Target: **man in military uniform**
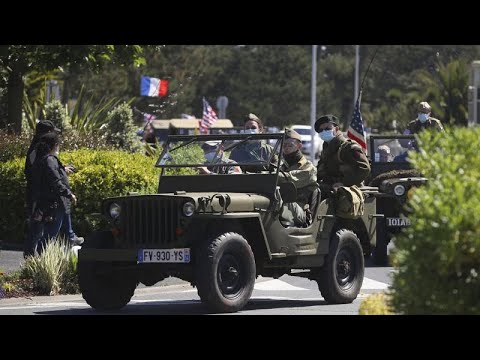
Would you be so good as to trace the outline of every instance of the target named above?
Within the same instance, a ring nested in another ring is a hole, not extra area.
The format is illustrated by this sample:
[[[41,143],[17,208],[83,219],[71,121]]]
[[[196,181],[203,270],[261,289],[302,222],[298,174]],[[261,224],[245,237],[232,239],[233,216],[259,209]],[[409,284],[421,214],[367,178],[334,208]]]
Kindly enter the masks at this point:
[[[269,162],[273,152],[273,147],[264,140],[249,140],[233,148],[230,155],[230,159],[235,161],[238,163],[242,163]],[[244,119],[244,133],[255,134],[264,133],[265,129],[264,125],[261,119],[251,112]],[[253,172],[257,172],[263,170],[268,170],[268,166],[262,167],[249,166],[247,167],[243,166],[242,168],[246,171]],[[278,159],[275,154],[271,162],[276,163]]]
[[[219,141],[206,141],[201,146],[203,150],[206,161],[204,166],[198,168],[200,174],[239,174],[243,172],[234,160],[229,159],[224,156],[224,151],[223,147]]]
[[[315,166],[308,160],[304,156],[301,151],[302,146],[301,137],[296,131],[286,128],[285,131],[285,139],[283,145],[283,163],[281,167],[281,171],[278,179],[279,183],[288,181],[294,183],[297,189],[297,198],[296,202],[283,204],[281,218],[288,223],[292,223],[298,227],[303,227],[308,226],[311,222],[310,212],[309,205],[310,200],[313,193],[318,187],[316,174],[317,172]]]
[[[370,164],[361,146],[356,142],[350,139],[346,139],[339,129],[338,118],[333,115],[324,115],[317,120],[314,126],[315,130],[320,134],[320,138],[324,141],[321,155],[317,167],[317,180],[320,186],[322,193],[322,197],[327,195],[331,190],[335,191],[341,186],[350,186],[355,185],[360,186],[365,179],[370,175]]]
[[[414,134],[418,133],[424,129],[434,129],[441,132],[444,132],[444,129],[442,125],[440,120],[430,117],[431,111],[431,106],[426,102],[421,102],[418,106],[418,114],[417,118],[409,123],[405,131],[404,130],[404,135]]]

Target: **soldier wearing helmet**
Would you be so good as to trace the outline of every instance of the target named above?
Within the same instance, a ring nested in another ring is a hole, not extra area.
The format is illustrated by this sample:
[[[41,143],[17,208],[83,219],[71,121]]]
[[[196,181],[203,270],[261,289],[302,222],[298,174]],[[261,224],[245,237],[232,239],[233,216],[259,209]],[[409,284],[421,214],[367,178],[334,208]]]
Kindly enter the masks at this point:
[[[444,132],[444,129],[442,125],[440,120],[430,117],[431,111],[431,106],[426,102],[420,102],[418,106],[418,114],[417,118],[409,123],[405,131],[404,130],[404,135],[414,134],[418,133],[424,129],[436,129],[437,131]]]

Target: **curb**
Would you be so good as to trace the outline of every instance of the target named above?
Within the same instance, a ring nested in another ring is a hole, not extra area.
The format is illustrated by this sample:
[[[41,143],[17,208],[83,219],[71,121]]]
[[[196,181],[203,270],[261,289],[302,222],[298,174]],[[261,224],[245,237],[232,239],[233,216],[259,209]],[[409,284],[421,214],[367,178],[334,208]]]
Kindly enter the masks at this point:
[[[31,304],[59,302],[72,301],[84,301],[84,300],[81,294],[69,294],[65,295],[41,296],[26,297],[10,298],[0,299],[0,306],[9,305],[27,305]],[[168,292],[168,291],[172,291],[183,288],[193,289],[189,283],[184,284],[166,285],[156,285],[149,287],[141,288],[137,288],[132,299],[137,295],[145,294],[154,293],[160,290]]]

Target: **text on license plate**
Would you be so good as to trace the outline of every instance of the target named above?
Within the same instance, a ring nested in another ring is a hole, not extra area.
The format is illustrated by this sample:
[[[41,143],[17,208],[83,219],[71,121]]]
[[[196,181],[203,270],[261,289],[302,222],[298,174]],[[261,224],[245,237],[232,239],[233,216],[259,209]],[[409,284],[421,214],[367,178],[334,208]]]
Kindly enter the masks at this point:
[[[190,263],[190,248],[181,248],[179,249],[140,249],[138,252],[138,263]]]
[[[406,218],[386,218],[388,228],[389,227],[406,227],[411,225],[411,223],[410,219]]]

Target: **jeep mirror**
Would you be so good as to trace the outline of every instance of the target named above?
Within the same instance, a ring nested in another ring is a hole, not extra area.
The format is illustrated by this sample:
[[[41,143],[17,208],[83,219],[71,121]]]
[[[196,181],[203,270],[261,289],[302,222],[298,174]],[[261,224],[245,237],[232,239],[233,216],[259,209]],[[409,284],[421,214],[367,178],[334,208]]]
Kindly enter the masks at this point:
[[[289,203],[290,202],[295,202],[297,199],[297,190],[295,184],[289,181],[279,184],[280,190],[280,194],[282,198],[283,202]]]

